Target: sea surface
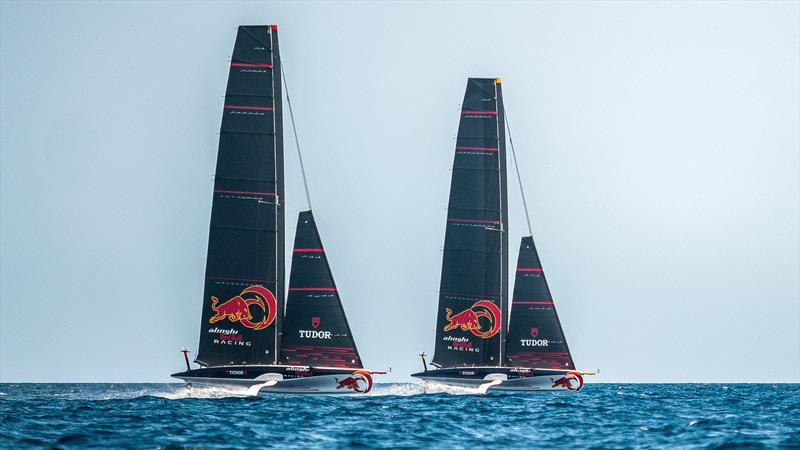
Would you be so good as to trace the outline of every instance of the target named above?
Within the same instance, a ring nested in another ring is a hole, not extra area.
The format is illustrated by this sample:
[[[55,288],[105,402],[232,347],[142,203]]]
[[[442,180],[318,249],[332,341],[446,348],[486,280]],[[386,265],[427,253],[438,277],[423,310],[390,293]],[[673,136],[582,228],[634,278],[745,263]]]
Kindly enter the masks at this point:
[[[580,393],[490,393],[483,396],[472,390],[419,384],[379,384],[366,396],[281,395],[245,396],[244,392],[213,389],[196,389],[189,393],[179,384],[0,384],[0,447],[5,448],[238,448],[267,447],[322,448],[368,447],[399,448],[464,448],[499,447],[522,448],[735,448],[739,447],[800,448],[800,384],[587,384]]]

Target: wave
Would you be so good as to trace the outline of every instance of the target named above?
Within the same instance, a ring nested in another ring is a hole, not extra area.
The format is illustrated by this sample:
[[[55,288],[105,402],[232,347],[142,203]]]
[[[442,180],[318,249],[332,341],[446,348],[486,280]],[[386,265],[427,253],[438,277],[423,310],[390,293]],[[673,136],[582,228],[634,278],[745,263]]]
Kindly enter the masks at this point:
[[[376,383],[366,397],[381,397],[388,396],[407,397],[419,395],[447,394],[452,395],[482,395],[477,388],[460,387],[444,385],[435,383]],[[156,391],[139,392],[139,396],[148,396],[162,398],[170,400],[193,399],[215,399],[256,397],[260,394],[252,389],[245,388],[198,386],[188,389],[181,385]],[[361,397],[362,394],[345,394],[343,396]],[[294,396],[301,396],[305,394],[283,394]]]
[[[418,383],[397,383],[375,384],[372,390],[366,395],[371,396],[398,396],[405,397],[417,395],[442,394],[459,395],[482,395],[477,388],[461,387],[428,382],[420,382]]]
[[[190,389],[183,385],[182,385],[160,392],[151,392],[146,395],[170,400],[193,399],[213,399],[238,398],[257,397],[258,393],[244,387],[239,388],[235,387],[223,387],[197,386]]]

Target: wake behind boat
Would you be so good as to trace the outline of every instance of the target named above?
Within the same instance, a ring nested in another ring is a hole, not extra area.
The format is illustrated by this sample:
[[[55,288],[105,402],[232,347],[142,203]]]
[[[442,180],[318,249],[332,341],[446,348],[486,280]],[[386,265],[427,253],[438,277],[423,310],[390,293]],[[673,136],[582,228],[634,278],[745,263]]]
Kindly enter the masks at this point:
[[[544,274],[532,236],[522,237],[509,324],[508,283],[508,213],[505,123],[501,82],[499,78],[470,78],[467,84],[457,137],[448,210],[439,300],[433,369],[429,370],[423,353],[424,371],[411,375],[425,381],[490,390],[527,391],[538,390],[556,390],[579,391],[583,386],[583,376],[591,373],[576,370]]]
[[[282,75],[276,26],[239,26],[231,63],[224,107],[215,177],[199,347],[195,362],[203,367],[192,369],[185,351],[187,370],[171,375],[193,385],[236,386],[271,392],[302,393],[365,393],[370,391],[376,372],[365,370],[355,344],[311,209],[299,213],[287,299],[285,303],[285,270],[284,263],[285,213],[282,110]]]

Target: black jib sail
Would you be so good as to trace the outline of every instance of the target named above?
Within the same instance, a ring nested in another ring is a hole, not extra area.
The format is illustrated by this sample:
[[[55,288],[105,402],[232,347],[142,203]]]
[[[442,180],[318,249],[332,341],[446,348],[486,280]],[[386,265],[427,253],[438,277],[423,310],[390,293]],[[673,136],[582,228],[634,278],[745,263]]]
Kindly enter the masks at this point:
[[[501,365],[502,345],[505,341],[507,294],[507,229],[505,144],[501,86],[498,79],[469,78],[467,85],[461,115],[456,144],[446,229],[440,289],[435,350],[433,362],[441,366],[486,365]]]
[[[539,258],[534,242],[532,237],[523,237],[521,243],[511,309],[511,321],[508,335],[506,363],[511,366],[557,369],[575,369],[574,365]]]
[[[342,305],[311,210],[299,213],[298,223],[293,254],[280,359],[280,364],[335,367],[362,368],[362,364]]]
[[[224,106],[215,176],[199,348],[196,362],[208,366],[236,363],[267,364],[276,362],[279,334],[283,315],[284,267],[284,220],[280,204],[283,199],[283,152],[282,143],[280,62],[276,26],[240,26],[238,31],[231,63]]]

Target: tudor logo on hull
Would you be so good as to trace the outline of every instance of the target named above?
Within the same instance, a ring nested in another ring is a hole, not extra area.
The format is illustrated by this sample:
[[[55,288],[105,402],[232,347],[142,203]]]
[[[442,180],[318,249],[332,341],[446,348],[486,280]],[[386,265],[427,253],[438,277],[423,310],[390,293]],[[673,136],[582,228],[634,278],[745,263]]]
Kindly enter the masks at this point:
[[[275,297],[269,290],[262,286],[254,285],[244,289],[240,294],[220,304],[218,297],[211,296],[212,308],[216,314],[209,319],[209,323],[214,324],[225,319],[231,322],[238,322],[249,329],[256,330],[261,330],[271,325],[275,320],[277,313],[277,302]],[[263,317],[260,321],[254,322],[252,313],[250,308],[254,305],[263,311]]]
[[[446,332],[459,328],[463,331],[468,331],[478,337],[485,339],[493,337],[500,331],[501,323],[501,312],[498,306],[492,302],[487,300],[481,300],[476,302],[467,309],[456,314],[449,308],[446,308],[446,319],[448,322],[443,329]]]

